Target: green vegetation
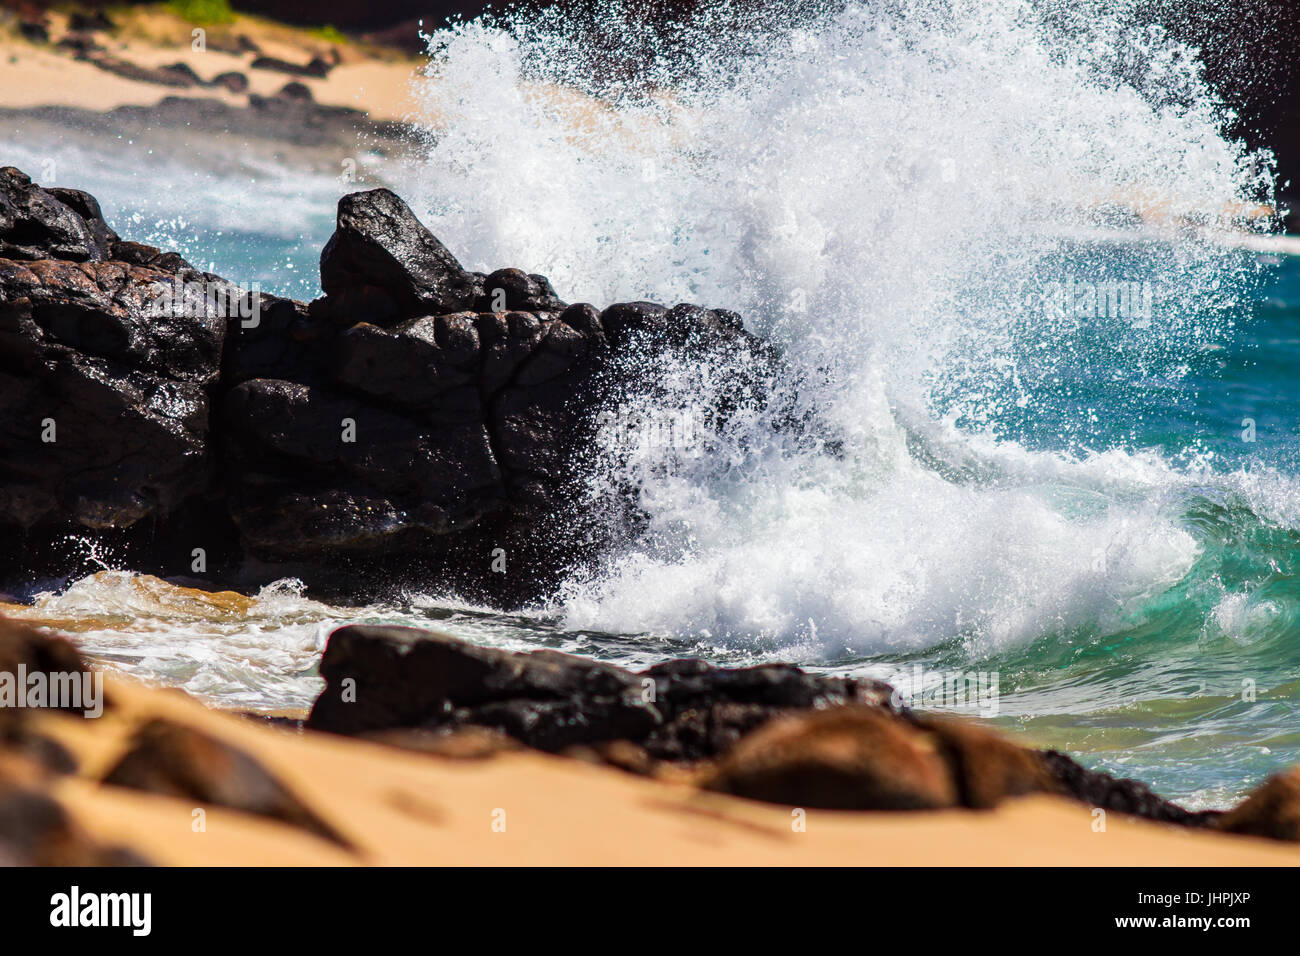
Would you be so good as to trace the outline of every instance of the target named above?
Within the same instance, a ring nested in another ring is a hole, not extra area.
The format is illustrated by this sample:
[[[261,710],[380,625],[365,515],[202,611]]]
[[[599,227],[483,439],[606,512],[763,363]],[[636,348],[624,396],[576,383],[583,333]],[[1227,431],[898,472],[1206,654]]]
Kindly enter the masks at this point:
[[[229,23],[234,21],[235,15],[230,6],[229,0],[168,0],[166,6],[178,16],[190,22],[201,24]]]
[[[343,44],[347,42],[347,38],[342,32],[332,25],[327,24],[320,27],[311,29],[309,32],[314,36],[320,39],[336,44]]]

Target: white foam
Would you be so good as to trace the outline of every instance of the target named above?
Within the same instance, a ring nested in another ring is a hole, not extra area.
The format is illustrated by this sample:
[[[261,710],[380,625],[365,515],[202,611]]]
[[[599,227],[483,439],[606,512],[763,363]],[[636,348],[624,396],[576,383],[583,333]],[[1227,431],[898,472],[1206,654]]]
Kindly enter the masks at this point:
[[[704,636],[728,645],[764,638],[817,655],[913,649],[959,638],[983,653],[1087,625],[1113,626],[1187,573],[1201,548],[1182,520],[1181,495],[1206,472],[1147,452],[1035,452],[973,430],[1013,402],[1023,406],[1025,286],[1061,278],[1044,263],[1108,204],[1139,211],[1170,245],[1159,265],[1146,264],[1143,279],[1178,291],[1142,331],[1118,330],[1145,375],[1178,378],[1188,349],[1223,332],[1206,317],[1191,336],[1184,302],[1233,300],[1231,272],[1217,243],[1171,234],[1176,215],[1214,225],[1229,204],[1254,199],[1269,170],[1219,134],[1222,116],[1191,55],[1152,31],[1131,31],[1098,6],[1061,33],[1043,27],[1042,5],[1005,0],[914,2],[896,17],[867,2],[788,31],[699,34],[708,51],[688,71],[653,63],[658,93],[592,99],[557,93],[552,80],[573,82],[586,62],[581,41],[554,23],[513,33],[477,22],[436,37],[424,98],[445,124],[429,135],[424,162],[398,178],[424,220],[472,268],[512,265],[547,273],[568,300],[687,300],[742,311],[750,329],[777,340],[803,378],[798,401],[844,444],[839,458],[770,433],[758,414],[717,437],[714,454],[664,470],[661,451],[623,448],[593,481],[593,501],[629,479],[640,487],[650,530],[597,574],[568,582],[555,606],[569,627]],[[1039,316],[1032,337],[1043,352],[1068,349],[1071,324]],[[1127,57],[1148,73],[1121,79],[1114,65]],[[956,392],[940,414],[934,395]],[[683,386],[675,402],[699,401]]]
[[[74,581],[61,591],[38,594],[22,616],[59,627],[73,626],[76,643],[91,657],[144,679],[161,682],[219,702],[223,707],[307,707],[323,685],[315,669],[330,631],[363,615],[356,609],[334,607],[306,598],[301,583],[287,578],[264,586],[250,602],[225,603],[147,576],[109,569]]]

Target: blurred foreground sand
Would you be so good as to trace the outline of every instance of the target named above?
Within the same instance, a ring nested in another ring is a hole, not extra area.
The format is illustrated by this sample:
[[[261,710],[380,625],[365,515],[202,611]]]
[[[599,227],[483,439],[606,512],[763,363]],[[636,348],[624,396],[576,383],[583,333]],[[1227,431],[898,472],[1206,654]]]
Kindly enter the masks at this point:
[[[1090,808],[1061,799],[1038,796],[1008,801],[994,811],[886,812],[807,811],[805,832],[795,832],[789,808],[746,801],[535,752],[511,752],[480,759],[459,759],[400,751],[382,745],[313,732],[299,732],[208,709],[179,691],[148,688],[109,675],[105,686],[115,705],[95,722],[48,712],[39,716],[43,729],[70,747],[80,759],[81,773],[58,783],[53,790],[85,827],[105,841],[128,845],[158,863],[175,865],[510,864],[681,865],[1297,865],[1300,848],[1268,841],[1193,831],[1109,815],[1106,832],[1094,832]],[[150,717],[162,717],[203,730],[256,756],[323,818],[357,847],[356,854],[289,826],[218,808],[207,809],[206,832],[193,833],[191,803],[95,783],[123,751],[133,730]],[[503,810],[504,833],[494,828]]]

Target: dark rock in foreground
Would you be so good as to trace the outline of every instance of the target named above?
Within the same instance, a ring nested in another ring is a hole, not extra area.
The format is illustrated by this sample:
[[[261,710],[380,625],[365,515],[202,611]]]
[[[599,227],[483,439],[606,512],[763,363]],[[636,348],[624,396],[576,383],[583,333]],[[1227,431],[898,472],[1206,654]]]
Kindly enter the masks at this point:
[[[60,802],[42,791],[43,781],[38,778],[29,778],[14,759],[0,753],[0,866],[148,866],[148,861],[129,849],[101,844],[79,825]]]
[[[1063,791],[1042,757],[972,723],[891,710],[889,686],[875,681],[813,675],[785,663],[730,669],[691,659],[669,661],[638,673],[550,650],[516,654],[469,644],[440,634],[410,628],[351,626],[333,632],[320,666],[327,683],[306,724],[307,728],[375,737],[381,732],[431,733],[480,729],[501,733],[530,747],[611,764],[636,773],[653,773],[655,762],[704,763],[703,787],[770,802],[835,809],[916,809],[961,806],[985,809],[1014,794]]]
[[[697,660],[674,660],[639,673],[546,649],[520,655],[475,645],[415,628],[350,626],[333,632],[320,666],[327,685],[314,706],[306,727],[348,735],[397,728],[428,729],[478,727],[499,731],[533,748],[556,753],[571,746],[614,740],[631,740],[658,760],[691,761],[714,757],[732,748],[741,736],[774,716],[801,709],[854,702],[880,705],[888,700],[889,688],[879,682],[816,676],[784,663],[725,670]]]
[[[1290,841],[1300,841],[1300,766],[1293,766],[1287,770],[1270,777],[1238,806],[1223,814],[1213,814],[1212,825],[1225,832]]]
[[[1084,802],[1102,809],[1130,814],[1147,819],[1196,827],[1212,826],[1219,815],[1218,811],[1190,811],[1154,793],[1147,785],[1133,779],[1120,779],[1104,773],[1087,769],[1067,755],[1054,750],[1044,751],[1043,756],[1049,768],[1064,790]]]
[[[749,798],[804,807],[847,810],[911,810],[956,807],[990,809],[1007,797],[1061,790],[1039,756],[974,723],[932,716],[899,715],[878,707],[842,706],[793,714],[774,721],[744,738],[705,775],[702,783],[706,788]]]
[[[33,728],[31,703],[14,707],[11,700],[0,706],[0,866],[141,866],[147,862],[131,851],[102,844],[85,831],[58,800],[47,793],[57,776],[76,772],[78,762],[63,744]],[[81,679],[88,671],[86,663],[70,641],[26,625],[0,618],[0,674],[15,682],[19,674],[42,675],[47,688],[54,687],[61,678]],[[46,700],[47,709],[72,710],[67,701]],[[27,693],[30,682],[18,692]]]
[[[84,693],[89,668],[77,649],[65,638],[48,634],[31,626],[0,619],[0,676],[11,681],[14,693],[26,693],[27,687],[19,687],[18,674],[44,675],[45,687],[67,686],[68,681],[79,682]],[[77,760],[66,747],[55,739],[32,729],[33,709],[28,706],[10,706],[18,701],[0,701],[0,754],[7,752],[49,773],[66,774],[76,772]],[[73,714],[78,713],[72,700],[56,700],[52,694],[45,700],[45,707]],[[94,704],[82,695],[80,714],[95,712]],[[108,706],[108,701],[99,701],[99,705]]]
[[[293,826],[345,847],[350,845],[257,760],[245,752],[192,728],[156,718],[139,729],[128,752],[105,774],[104,783],[193,801],[199,805],[221,807],[258,815]]]
[[[870,708],[838,708],[831,710],[793,716],[772,723],[742,740],[705,778],[704,787],[737,796],[794,806],[847,810],[919,810],[958,806],[959,794],[953,772],[933,742],[890,714]]]
[[[1295,773],[1274,778],[1232,813],[1186,810],[1137,782],[1086,769],[1063,753],[1026,749],[975,721],[893,708],[891,687],[878,681],[813,675],[785,663],[723,669],[695,659],[672,660],[638,672],[551,650],[515,653],[477,646],[445,635],[414,628],[353,625],[333,632],[320,665],[326,685],[304,726],[443,756],[486,756],[504,749],[503,740],[645,775],[678,777],[684,771],[700,786],[738,796],[801,807],[889,810],[959,807],[987,810],[1009,797],[1032,793],[1062,794],[1095,808],[1173,824],[1300,840],[1300,790]]]

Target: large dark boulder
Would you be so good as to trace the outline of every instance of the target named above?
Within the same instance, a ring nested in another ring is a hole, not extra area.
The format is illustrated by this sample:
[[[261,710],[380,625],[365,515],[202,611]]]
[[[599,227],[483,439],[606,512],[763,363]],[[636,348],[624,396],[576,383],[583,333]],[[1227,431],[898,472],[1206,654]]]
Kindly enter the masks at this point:
[[[486,277],[466,272],[393,193],[383,189],[349,195],[339,203],[338,227],[321,257],[323,297],[308,306],[264,299],[261,326],[234,330],[227,351],[221,420],[229,506],[246,548],[260,558],[314,560],[345,554],[423,553],[439,560],[451,546],[476,549],[482,559],[496,545],[510,548],[516,567],[557,567],[571,557],[558,516],[572,505],[576,460],[589,443],[604,395],[599,385],[612,366],[599,312],[590,305],[564,306],[545,277],[505,268]],[[515,575],[491,582],[520,593],[536,581]]]
[[[508,310],[539,311],[562,311],[566,306],[557,296],[548,279],[542,275],[525,273],[520,269],[507,268],[496,271],[483,278],[483,294],[478,303],[479,311],[500,312]]]
[[[2,167],[0,171],[0,258],[16,260],[59,259],[74,261],[101,261],[108,257],[112,243],[118,238],[104,220],[97,202],[89,194],[73,189],[43,189],[33,183],[27,175],[12,167]]]
[[[320,668],[329,685],[317,700],[307,726],[350,735],[389,728],[478,726],[499,730],[531,746],[550,751],[593,740],[646,737],[663,718],[644,697],[642,683],[633,675],[616,667],[549,651],[515,655],[413,628],[351,626],[334,631]]]
[[[353,314],[357,320],[380,321],[390,318],[454,312],[472,308],[481,291],[481,280],[465,271],[453,256],[414,215],[405,202],[389,190],[381,188],[345,196],[339,201],[337,229],[321,253],[321,283],[335,314]]]
[[[885,706],[890,689],[879,682],[811,675],[787,664],[725,670],[697,660],[674,661],[640,673],[550,650],[516,654],[474,645],[437,633],[413,628],[358,626],[339,628],[331,636],[320,666],[328,685],[315,702],[307,727],[338,733],[360,734],[397,728],[437,729],[479,727],[502,732],[532,747],[554,753],[579,744],[626,740],[641,746],[656,760],[690,761],[713,757],[731,748],[743,734],[779,714],[831,704],[860,703]]]
[[[99,528],[126,527],[146,516],[169,512],[204,486],[209,468],[207,440],[209,392],[217,377],[227,320],[213,308],[201,307],[187,315],[162,314],[155,307],[160,289],[169,288],[176,277],[151,267],[109,261],[76,263],[51,258],[19,263],[0,259],[0,524],[29,529],[42,523]]]
[[[238,385],[226,397],[222,411],[227,430],[230,507],[247,545],[262,556],[314,556],[401,543],[403,536],[418,532],[439,536],[464,528],[505,498],[500,475],[483,422],[441,423],[367,402],[344,392],[278,380],[256,379]]]
[[[242,291],[219,277],[197,272],[177,254],[120,239],[104,220],[97,202],[88,193],[68,188],[40,188],[15,169],[0,170],[0,529],[22,543],[0,558],[0,568],[10,577],[69,573],[78,559],[62,540],[89,529],[112,536],[111,546],[141,542],[141,554],[173,549],[188,556],[195,545],[221,546],[197,534],[188,543],[167,532],[168,523],[211,525],[212,509],[194,506],[197,499],[210,493],[215,467],[208,442],[211,400],[217,387],[229,316],[243,304]]]

